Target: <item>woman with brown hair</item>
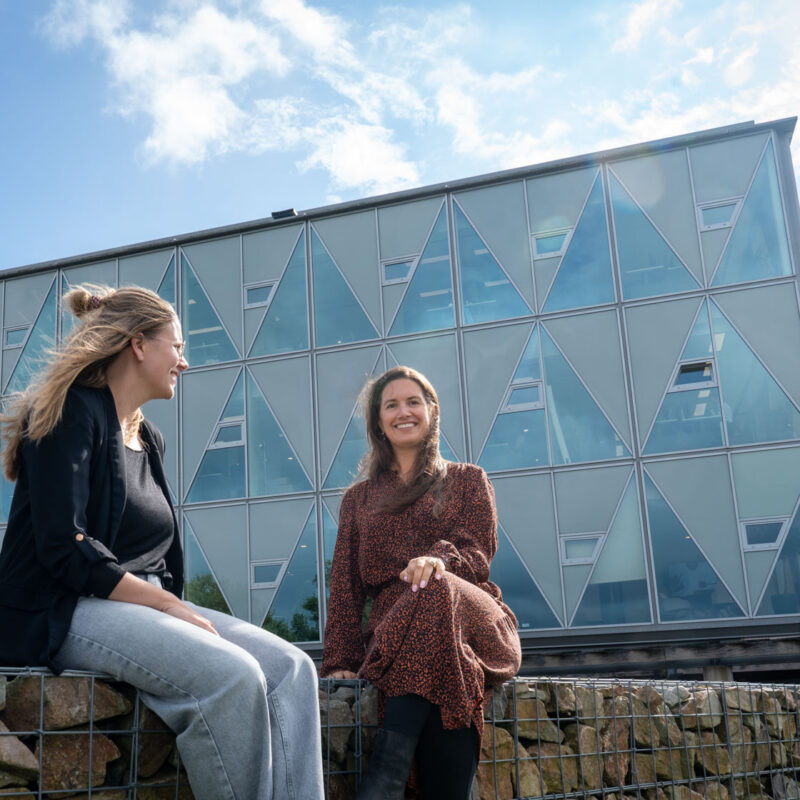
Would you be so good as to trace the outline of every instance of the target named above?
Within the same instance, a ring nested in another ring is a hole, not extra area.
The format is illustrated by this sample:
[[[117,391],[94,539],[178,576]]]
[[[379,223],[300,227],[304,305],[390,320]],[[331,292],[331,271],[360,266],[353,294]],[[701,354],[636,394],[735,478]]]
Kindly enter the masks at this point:
[[[322,784],[316,670],[305,653],[266,631],[225,614],[182,601],[183,560],[177,524],[163,469],[164,440],[159,431],[143,417],[141,406],[150,399],[172,399],[180,373],[187,368],[180,324],[172,306],[151,291],[132,286],[116,290],[80,287],[67,292],[63,302],[81,320],[60,350],[53,353],[45,369],[2,418],[4,440],[3,465],[6,476],[16,484],[0,558],[0,664],[100,671],[139,688],[142,700],[176,732],[178,748],[197,800],[322,799]]]
[[[494,492],[483,470],[474,465],[445,462],[439,454],[439,404],[434,388],[422,374],[408,367],[395,367],[364,388],[363,396],[369,450],[362,463],[361,479],[348,489],[342,501],[332,570],[322,675],[334,678],[364,677],[376,685],[386,700],[383,721],[357,800],[401,800],[414,756],[423,797],[433,800],[466,800],[476,768],[483,723],[483,700],[488,689],[515,675],[521,662],[520,644],[512,611],[502,602],[500,590],[489,579],[489,566],[497,546]],[[362,632],[362,614],[367,596],[374,600],[366,627]]]

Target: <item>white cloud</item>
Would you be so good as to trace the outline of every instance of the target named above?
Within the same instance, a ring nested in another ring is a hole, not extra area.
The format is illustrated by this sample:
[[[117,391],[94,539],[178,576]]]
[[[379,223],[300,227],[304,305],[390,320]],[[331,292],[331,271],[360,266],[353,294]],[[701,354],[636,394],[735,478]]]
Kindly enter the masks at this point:
[[[625,34],[612,44],[612,52],[634,51],[638,48],[642,40],[661,22],[671,16],[672,12],[681,6],[680,0],[645,0],[633,6],[625,24]]]
[[[747,48],[735,54],[725,69],[724,76],[725,83],[729,86],[735,87],[742,86],[750,80],[753,74],[754,68],[754,61],[759,49],[758,44],[754,42]]]

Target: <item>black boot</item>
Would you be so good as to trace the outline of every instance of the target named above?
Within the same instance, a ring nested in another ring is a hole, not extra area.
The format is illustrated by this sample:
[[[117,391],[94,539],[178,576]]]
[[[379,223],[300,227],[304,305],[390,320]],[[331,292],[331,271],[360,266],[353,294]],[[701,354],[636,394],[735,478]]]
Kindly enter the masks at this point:
[[[354,800],[404,800],[405,789],[417,743],[417,738],[396,732],[380,729],[370,759],[368,772],[362,781]]]

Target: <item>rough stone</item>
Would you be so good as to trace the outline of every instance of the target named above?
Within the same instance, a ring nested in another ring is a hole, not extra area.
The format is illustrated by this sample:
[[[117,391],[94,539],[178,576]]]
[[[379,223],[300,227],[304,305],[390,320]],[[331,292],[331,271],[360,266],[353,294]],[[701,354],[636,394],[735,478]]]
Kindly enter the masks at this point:
[[[720,781],[710,780],[694,786],[695,790],[708,800],[729,800],[730,795],[728,789]]]
[[[176,794],[175,783],[175,771],[168,768],[149,778],[139,781],[136,796],[138,800],[194,800],[194,796],[187,779],[183,778]],[[94,798],[94,791],[91,796]]]
[[[578,769],[577,757],[569,746],[555,743],[541,741],[528,747],[528,753],[536,759],[536,763],[547,794],[559,794],[576,790],[580,787],[580,780]]]
[[[700,738],[700,742],[695,754],[695,763],[702,768],[705,774],[718,775],[729,775],[731,771],[731,760],[726,746],[713,731],[703,731]]]
[[[42,763],[41,783],[43,791],[68,790],[81,790],[89,787],[89,764],[90,744],[89,735],[71,734],[53,734],[43,738],[41,753]],[[99,786],[103,784],[106,774],[106,763],[120,757],[120,751],[112,741],[102,734],[93,734],[91,738],[91,747],[92,765],[91,780],[92,786]],[[39,757],[39,745],[37,744],[35,756]]]
[[[551,686],[550,696],[546,704],[547,711],[558,717],[574,717],[579,711],[577,699],[573,683],[558,681],[554,681]]]
[[[782,707],[789,711],[794,712],[798,711],[798,700],[796,691],[789,688],[782,688],[775,691],[775,695]]]
[[[481,745],[480,761],[492,762],[478,764],[477,778],[481,800],[510,800],[515,797],[512,776],[514,769],[513,757],[515,750],[513,739],[507,731],[500,727],[488,726],[485,730]],[[494,763],[495,758],[502,763]]]
[[[492,691],[488,693],[484,707],[484,719],[492,721],[502,721],[513,715],[513,712],[509,710],[510,706],[509,698],[506,693],[504,687],[495,687]]]
[[[518,736],[523,739],[537,741],[561,742],[564,738],[564,734],[549,717],[545,705],[541,700],[534,698],[517,699],[517,713],[518,717],[517,728]]]
[[[55,677],[21,676],[7,684],[7,697],[4,718],[10,729],[16,731],[32,731],[40,728],[40,694],[43,690],[43,718],[41,727],[45,730],[60,730],[90,722],[90,712],[92,701],[92,679],[87,677]],[[132,704],[121,694],[100,681],[94,680],[94,722],[130,712]]]
[[[570,724],[564,728],[567,743],[574,752],[578,753],[579,757],[580,776],[582,781],[582,788],[587,791],[592,791],[602,788],[602,763],[599,753],[598,731],[592,726],[588,725]]]
[[[0,797],[6,796],[10,796],[18,800],[36,800],[36,795],[28,790],[23,786],[10,786],[0,790]],[[93,795],[93,797],[99,797],[99,795]],[[71,800],[75,800],[73,797]]]
[[[543,793],[543,783],[538,769],[526,750],[521,744],[517,743],[517,754],[519,766],[519,783],[517,783],[517,776],[516,769],[512,769],[512,782],[515,793],[515,797],[540,797]]]
[[[332,758],[340,764],[344,759],[347,751],[350,736],[353,730],[354,718],[350,705],[346,701],[331,698],[329,702],[320,702],[320,711],[322,730],[322,746],[323,758],[327,755],[329,747]]]
[[[738,709],[743,711],[752,712],[758,710],[758,692],[751,689],[746,685],[731,685],[724,687],[724,698],[728,709]]]
[[[602,725],[602,718],[604,706],[602,690],[586,686],[575,686],[575,692],[578,706],[580,710],[579,722],[598,728]]]
[[[771,786],[772,784],[772,794],[776,800],[800,800],[800,785],[792,778],[786,775],[779,774],[772,777]]]
[[[38,761],[31,751],[16,736],[3,734],[9,734],[9,729],[0,720],[0,770],[4,773],[15,776],[18,782],[25,783],[36,778],[39,773],[39,766]]]
[[[690,698],[691,694],[685,686],[679,684],[665,686],[662,691],[662,696],[665,702],[671,709],[684,704]]]
[[[546,685],[542,684],[520,682],[517,684],[516,693],[518,700],[522,698],[531,698],[538,699],[546,704],[550,697],[550,693]],[[510,698],[513,692],[511,685],[506,685],[506,695]]]
[[[738,798],[747,798],[747,800],[773,800],[771,796],[766,792],[759,782],[758,778],[753,775],[745,779],[734,779],[734,795]]]
[[[142,706],[140,713],[139,726],[138,764],[137,768],[138,774],[146,778],[152,776],[164,765],[174,748],[175,736],[163,720],[147,707]]]
[[[5,708],[6,702],[7,676],[0,675],[0,712]]]
[[[104,790],[100,790],[93,790],[90,798],[88,793],[83,793],[69,796],[69,800],[128,800],[128,792],[124,789],[118,789]]]
[[[689,699],[680,709],[680,714],[684,729],[702,730],[715,728],[723,720],[723,712],[720,698],[714,689],[703,687],[695,690]]]
[[[355,775],[333,774],[327,781],[327,792],[326,794],[327,800],[351,800],[355,795]]]
[[[631,722],[628,714],[629,704],[627,699],[623,696],[617,696],[611,701],[607,701],[606,716],[608,717],[601,732],[600,743],[600,748],[602,755],[604,776],[606,783],[610,786],[619,786],[623,785],[630,766],[631,755],[630,744],[630,734]]]
[[[670,800],[704,800],[703,796],[697,792],[692,790],[689,786],[683,785],[677,785],[669,786],[669,785],[665,787],[665,791]]]
[[[646,789],[643,794],[644,794],[645,800],[669,800],[665,792],[659,786],[654,788]]]
[[[752,743],[753,737],[751,730],[736,718],[729,718],[727,728],[727,739],[730,749],[732,770],[737,773],[752,771],[755,762],[756,750]]]
[[[0,769],[0,787],[11,787],[19,785],[20,781],[19,776],[6,772]]]

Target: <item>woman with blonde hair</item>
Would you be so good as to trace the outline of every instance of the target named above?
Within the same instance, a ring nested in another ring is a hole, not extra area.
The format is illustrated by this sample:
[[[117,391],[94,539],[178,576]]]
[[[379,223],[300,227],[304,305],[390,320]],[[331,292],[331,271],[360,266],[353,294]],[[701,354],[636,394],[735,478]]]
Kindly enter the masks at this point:
[[[342,501],[332,570],[322,675],[334,678],[366,678],[379,688],[386,704],[383,721],[357,800],[401,800],[412,762],[416,756],[417,780],[426,800],[465,800],[469,794],[476,767],[483,722],[483,700],[488,689],[515,675],[522,657],[514,614],[502,601],[499,588],[489,581],[489,566],[497,548],[496,519],[493,490],[483,470],[475,465],[448,463],[439,456],[439,402],[434,388],[420,372],[400,365],[367,384],[363,396],[369,450],[362,463],[361,479],[348,489]],[[367,596],[373,598],[372,610],[362,632],[362,614]]]
[[[150,399],[172,399],[180,373],[187,368],[180,323],[171,305],[147,289],[79,287],[68,292],[62,300],[80,322],[32,385],[14,401],[2,420],[4,439],[3,466],[7,478],[16,484],[0,558],[0,664],[45,665],[57,673],[65,669],[97,670],[140,688],[142,700],[172,728],[197,800],[251,800],[323,798],[316,674],[312,661],[300,650],[264,630],[227,615],[182,601],[183,561],[178,529],[163,469],[164,440],[159,431],[143,417],[141,406]]]

